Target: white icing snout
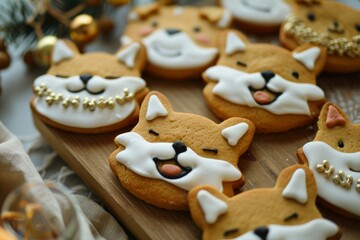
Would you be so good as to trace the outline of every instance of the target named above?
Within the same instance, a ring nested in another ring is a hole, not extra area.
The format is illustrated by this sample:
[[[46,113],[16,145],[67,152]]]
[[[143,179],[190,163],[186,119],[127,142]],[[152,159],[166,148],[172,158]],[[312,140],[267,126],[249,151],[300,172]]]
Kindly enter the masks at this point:
[[[173,69],[191,68],[204,66],[213,60],[217,56],[218,52],[217,48],[204,48],[198,45],[185,33],[180,31],[178,32],[169,34],[165,29],[160,29],[143,39],[143,43],[144,43],[146,47],[149,60],[152,64],[163,67]]]
[[[174,179],[167,178],[160,174],[154,161],[154,158],[165,160],[173,158],[176,154],[172,143],[160,142],[152,143],[147,141],[140,135],[134,132],[128,132],[117,136],[115,140],[126,148],[123,151],[119,152],[116,156],[117,161],[121,163],[131,170],[140,175],[145,177],[162,180],[181,188],[185,190],[189,190],[194,187],[203,184],[210,185],[221,191],[223,190],[222,183],[225,182],[235,181],[241,178],[241,172],[227,161],[202,157],[195,153],[190,147],[186,147],[186,151],[179,153],[177,156],[178,163],[183,167],[190,167],[191,171],[182,177]]]

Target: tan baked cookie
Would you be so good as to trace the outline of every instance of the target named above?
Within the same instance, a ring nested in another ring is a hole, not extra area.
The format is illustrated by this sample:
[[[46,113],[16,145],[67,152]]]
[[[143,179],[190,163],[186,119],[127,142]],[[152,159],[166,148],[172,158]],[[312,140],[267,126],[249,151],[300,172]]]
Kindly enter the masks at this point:
[[[145,201],[162,208],[177,210],[188,210],[187,197],[187,192],[192,188],[198,185],[205,184],[211,185],[229,196],[233,195],[233,188],[239,187],[244,184],[244,179],[237,166],[239,158],[249,147],[255,131],[253,124],[248,119],[238,118],[232,118],[218,124],[202,116],[188,113],[174,112],[167,98],[158,92],[150,92],[141,105],[139,122],[132,131],[118,135],[115,139],[118,149],[112,153],[109,159],[110,165],[113,171],[118,177],[122,185],[134,195]]]
[[[316,193],[316,184],[313,176],[310,170],[304,166],[297,165],[289,167],[282,171],[274,188],[260,188],[247,191],[230,198],[210,186],[199,186],[190,191],[188,196],[190,209],[192,217],[195,222],[203,231],[203,240],[233,239],[238,240],[304,240],[334,240],[340,238],[339,228],[332,222],[323,218],[315,205]]]
[[[148,91],[145,81],[139,76],[146,60],[146,53],[144,47],[140,44],[135,42],[124,48],[114,55],[99,52],[93,53],[80,54],[73,43],[59,40],[55,46],[52,56],[52,65],[46,74],[39,77],[34,81],[33,87],[35,94],[31,101],[31,107],[34,114],[47,124],[68,131],[82,133],[99,133],[113,131],[127,126],[136,123],[138,116],[139,104]]]
[[[218,36],[220,29],[228,26],[231,21],[230,13],[222,8],[213,6],[199,8],[188,6],[184,7],[180,6],[160,6],[156,4],[135,7],[130,15],[122,40],[125,44],[134,40],[143,42],[147,49],[148,61],[146,71],[157,77],[169,80],[182,80],[199,77],[204,70],[215,63],[218,56]]]
[[[355,218],[360,219],[360,124],[353,124],[345,114],[337,107],[331,103],[328,103],[323,106],[318,123],[318,131],[313,142],[306,143],[302,148],[298,150],[299,161],[309,166],[314,173],[318,188],[318,195],[324,205],[344,215]]]
[[[318,47],[310,45],[303,45],[291,52],[285,49],[269,44],[253,44],[240,32],[228,30],[221,33],[220,40],[221,53],[217,65],[209,68],[203,73],[203,77],[207,84],[203,91],[204,95],[209,107],[219,118],[224,119],[237,116],[250,119],[255,125],[257,132],[280,132],[306,125],[314,121],[319,113],[318,106],[324,102],[324,93],[316,84],[316,76],[321,70],[324,64],[326,56],[325,51]]]
[[[294,49],[298,46],[304,43],[312,43],[326,48],[328,56],[324,70],[331,72],[356,72],[360,71],[360,11],[352,8],[346,5],[336,1],[321,0],[313,1],[297,1],[293,0],[293,10],[291,14],[282,24],[280,35],[280,40],[283,45],[290,49]]]
[[[290,6],[286,2],[285,0],[236,0],[218,0],[219,3],[232,14],[235,24],[240,27],[241,30],[258,34],[267,34],[277,32],[282,22],[290,12],[291,10]]]

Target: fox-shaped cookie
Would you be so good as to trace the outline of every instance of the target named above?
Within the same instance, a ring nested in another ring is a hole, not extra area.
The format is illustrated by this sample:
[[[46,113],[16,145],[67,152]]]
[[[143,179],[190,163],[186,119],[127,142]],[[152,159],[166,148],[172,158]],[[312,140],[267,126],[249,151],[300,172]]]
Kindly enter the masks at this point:
[[[150,92],[145,98],[140,110],[139,122],[132,131],[118,135],[114,140],[118,148],[109,158],[111,168],[118,177],[122,185],[133,194],[139,198],[158,207],[175,210],[188,210],[187,192],[197,185],[206,184],[210,185],[230,196],[234,194],[233,188],[237,188],[244,184],[244,179],[238,167],[239,158],[249,147],[255,131],[253,124],[249,120],[241,118],[231,118],[218,124],[202,116],[188,113],[175,112],[167,98],[159,92]]]
[[[352,123],[349,118],[340,108],[329,102],[323,106],[318,123],[318,130],[313,141],[306,144],[301,148],[297,152],[299,160],[309,166],[313,172],[318,186],[318,195],[321,203],[333,210],[349,217],[360,219],[360,124]]]
[[[224,119],[237,116],[247,118],[255,124],[257,132],[281,132],[309,124],[317,119],[319,112],[319,106],[325,102],[324,92],[316,84],[316,77],[320,72],[325,62],[326,56],[325,50],[308,44],[303,45],[291,52],[285,49],[269,44],[251,44],[246,36],[237,31],[228,30],[223,32],[220,37],[220,46],[221,52],[217,65],[209,68],[203,73],[203,77],[207,84],[203,91],[205,98],[209,107],[219,118]]]
[[[230,198],[212,187],[208,186],[199,186],[190,191],[188,196],[190,209],[192,217],[195,222],[203,231],[203,240],[233,239],[238,240],[330,240],[339,239],[341,234],[338,227],[332,222],[323,218],[315,205],[316,193],[316,185],[315,180],[310,170],[306,166],[296,165],[285,169],[280,173],[275,188],[259,188],[240,193]]]
[[[82,133],[98,133],[114,131],[136,123],[138,117],[139,105],[148,91],[146,83],[140,76],[146,60],[146,51],[140,43],[135,42],[125,47],[115,54],[97,52],[81,54],[72,42],[60,40],[55,45],[52,56],[52,65],[46,74],[39,77],[34,81],[33,87],[35,94],[31,101],[31,107],[34,114],[47,124],[68,131]]]

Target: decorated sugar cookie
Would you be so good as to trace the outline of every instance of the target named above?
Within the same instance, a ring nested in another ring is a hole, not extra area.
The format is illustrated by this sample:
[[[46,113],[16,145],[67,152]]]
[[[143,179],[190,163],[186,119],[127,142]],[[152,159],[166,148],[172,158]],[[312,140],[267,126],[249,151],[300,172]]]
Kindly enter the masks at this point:
[[[336,211],[348,216],[360,219],[360,124],[355,124],[351,123],[348,117],[338,107],[328,102],[323,108],[319,117],[318,126],[319,129],[313,142],[306,143],[302,148],[298,150],[298,154],[299,160],[309,166],[315,176],[318,187],[318,195],[325,205]]]
[[[231,12],[236,24],[243,30],[256,33],[272,33],[278,31],[281,23],[286,17],[290,13],[291,9],[285,0],[240,0],[236,1],[232,0],[219,0],[220,4],[226,9]]]
[[[219,191],[230,196],[234,195],[233,188],[240,187],[244,182],[244,178],[237,166],[239,158],[249,147],[255,131],[253,124],[248,119],[238,118],[231,118],[221,123],[217,124],[203,116],[186,113],[174,112],[166,97],[157,92],[150,92],[142,104],[138,123],[132,131],[118,135],[115,139],[118,149],[112,153],[109,159],[110,165],[113,171],[118,177],[122,185],[134,195],[145,201],[162,208],[177,210],[188,210],[187,197],[187,192],[196,186],[203,184],[211,185]]]
[[[54,127],[73,132],[86,133],[97,133],[113,131],[135,123],[137,120],[139,108],[139,104],[148,91],[145,81],[139,76],[146,59],[146,53],[144,47],[140,44],[135,42],[127,46],[114,55],[99,52],[93,53],[80,54],[74,45],[69,42],[59,40],[55,46],[52,56],[52,65],[46,74],[39,77],[34,81],[33,87],[35,94],[31,101],[31,107],[34,114],[46,123]]]
[[[203,77],[207,84],[203,91],[206,100],[210,109],[221,119],[238,116],[250,119],[255,124],[257,132],[280,132],[306,125],[316,120],[319,113],[318,106],[324,102],[324,92],[316,84],[316,78],[325,63],[326,55],[324,50],[316,46],[310,45],[303,45],[291,52],[285,49],[269,44],[251,44],[243,33],[228,30],[221,33],[220,42],[221,53],[217,65],[210,67],[203,73]]]
[[[158,77],[168,80],[184,80],[199,77],[204,70],[215,63],[218,56],[218,35],[221,29],[227,27],[231,21],[231,16],[229,12],[219,7],[207,7],[199,8],[187,6],[161,6],[155,4],[136,7],[130,14],[128,22],[121,42],[126,43],[133,41],[141,41],[146,46],[148,59],[146,71]]]
[[[360,72],[360,11],[337,1],[319,0],[313,1],[293,0],[292,14],[284,21],[281,28],[280,37],[281,44],[290,49],[294,49],[298,46],[304,43],[312,43],[326,48],[328,56],[324,70],[331,72]]]
[[[230,198],[212,187],[208,186],[199,186],[190,191],[188,196],[190,209],[192,217],[195,222],[203,231],[203,240],[233,239],[236,240],[306,240],[334,240],[340,238],[339,228],[332,222],[322,217],[315,204],[316,194],[316,186],[314,178],[310,170],[304,166],[297,165],[284,169],[279,176],[276,185],[273,189],[269,188],[260,188],[247,191],[239,194]]]

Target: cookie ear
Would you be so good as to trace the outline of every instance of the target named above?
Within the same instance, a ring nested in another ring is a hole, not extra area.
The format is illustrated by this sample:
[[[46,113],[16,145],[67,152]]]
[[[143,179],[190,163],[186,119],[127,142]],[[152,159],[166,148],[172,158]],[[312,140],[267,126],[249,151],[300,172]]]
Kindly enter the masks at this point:
[[[309,44],[303,44],[295,49],[292,53],[293,58],[302,64],[305,68],[311,72],[314,72],[315,75],[318,75],[322,70],[325,64],[326,58],[326,53],[325,49],[320,47]]]
[[[172,112],[173,112],[171,105],[168,99],[162,94],[158,92],[154,91],[148,93],[143,102],[141,106],[140,113],[140,120],[143,121],[151,121],[160,117],[166,117]]]
[[[293,200],[300,204],[315,203],[317,191],[315,180],[313,175],[308,167],[304,165],[296,165],[287,168],[282,171],[279,176],[275,188],[279,188],[283,197],[290,200]]]
[[[226,28],[230,26],[232,20],[232,16],[230,12],[224,8],[212,6],[207,6],[209,7],[202,7],[199,12],[200,17],[201,17],[207,20],[211,23],[216,25],[217,27],[222,28]]]
[[[220,42],[221,54],[231,55],[238,52],[245,52],[248,44],[249,44],[249,41],[245,35],[237,31],[224,31],[223,33],[222,31],[220,38]]]
[[[146,60],[146,51],[144,47],[141,43],[137,42],[133,42],[121,49],[116,55],[116,57],[119,61],[124,63],[127,68],[132,69],[136,68],[140,70],[142,70]]]
[[[344,126],[350,121],[347,116],[342,110],[331,103],[329,102],[323,106],[319,116],[318,127],[320,130],[324,130],[335,127],[336,126]]]
[[[128,15],[128,19],[129,21],[140,20],[140,19],[143,20],[152,15],[158,13],[160,7],[158,3],[151,3],[153,4],[148,4],[140,6],[135,7]]]
[[[63,40],[58,40],[55,45],[52,54],[52,62],[56,64],[62,61],[67,59],[71,59],[76,55],[79,53],[77,49],[74,44],[71,46],[70,47],[71,43]]]
[[[204,229],[206,225],[210,225],[216,223],[219,217],[226,213],[228,211],[228,207],[227,200],[228,202],[228,197],[213,187],[209,186],[198,186],[191,190],[188,195],[188,199],[191,215],[194,221],[200,228]]]

